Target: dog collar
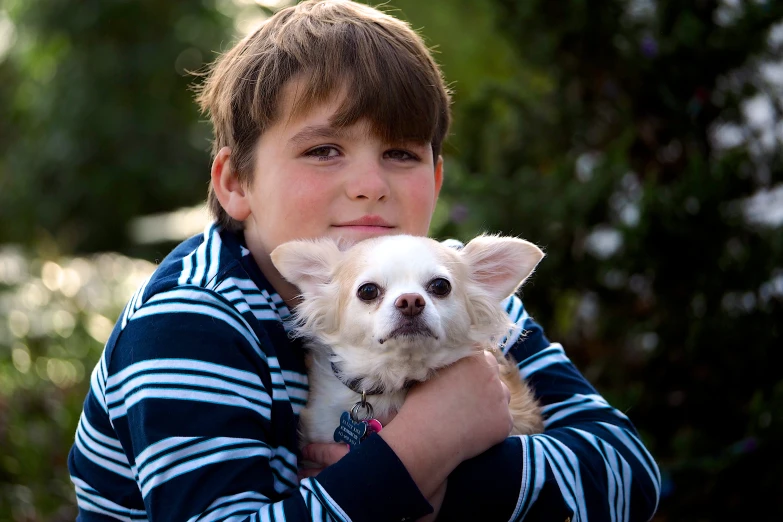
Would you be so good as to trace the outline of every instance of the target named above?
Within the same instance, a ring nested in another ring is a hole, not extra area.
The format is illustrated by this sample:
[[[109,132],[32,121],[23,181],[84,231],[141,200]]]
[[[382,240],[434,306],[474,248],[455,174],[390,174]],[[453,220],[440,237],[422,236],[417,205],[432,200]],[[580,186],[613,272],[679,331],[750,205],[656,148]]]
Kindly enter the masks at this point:
[[[337,379],[354,392],[360,395],[370,396],[383,394],[385,390],[383,386],[381,385],[376,386],[368,390],[364,389],[360,386],[362,378],[357,378],[346,381],[342,378],[342,373],[337,365],[333,362],[331,362],[331,368]],[[408,380],[403,384],[403,389],[409,389],[418,381]]]
[[[357,394],[363,394],[367,396],[378,395],[382,394],[384,390],[382,386],[377,386],[369,390],[366,390],[360,387],[362,379],[361,378],[357,378],[347,381],[342,378],[342,374],[340,370],[334,362],[331,362],[331,368],[335,376],[347,387]]]

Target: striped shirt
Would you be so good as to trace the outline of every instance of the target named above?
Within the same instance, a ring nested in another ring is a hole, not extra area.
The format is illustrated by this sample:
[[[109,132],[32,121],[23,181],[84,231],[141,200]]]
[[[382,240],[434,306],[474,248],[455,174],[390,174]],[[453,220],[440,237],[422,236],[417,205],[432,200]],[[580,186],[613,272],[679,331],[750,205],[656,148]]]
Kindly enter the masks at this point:
[[[307,401],[308,385],[301,342],[289,338],[284,326],[290,312],[256,265],[241,236],[213,225],[176,248],[126,305],[94,370],[68,463],[78,502],[80,521],[331,521],[396,521],[417,519],[432,510],[393,451],[376,434],[314,478],[297,480],[297,416]],[[511,437],[481,455],[462,463],[450,476],[439,520],[498,520],[647,521],[655,511],[660,491],[660,472],[628,418],[605,401],[574,367],[559,344],[549,342],[515,296],[503,303],[516,324],[505,343],[542,403],[546,429],[543,434]]]

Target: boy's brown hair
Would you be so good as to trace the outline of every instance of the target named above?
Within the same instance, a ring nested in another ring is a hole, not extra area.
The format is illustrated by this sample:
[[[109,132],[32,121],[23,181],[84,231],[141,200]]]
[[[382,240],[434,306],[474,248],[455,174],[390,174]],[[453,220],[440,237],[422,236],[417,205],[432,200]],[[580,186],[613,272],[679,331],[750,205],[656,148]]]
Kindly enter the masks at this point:
[[[293,116],[299,115],[343,89],[348,94],[330,122],[337,127],[350,125],[365,117],[369,121],[373,133],[388,143],[407,141],[430,142],[436,160],[450,124],[449,95],[440,71],[419,35],[406,23],[370,7],[345,0],[309,0],[278,12],[215,61],[205,81],[197,90],[197,100],[202,111],[209,115],[214,131],[213,158],[224,145],[232,149],[231,160],[238,178],[246,187],[252,183],[255,146],[259,137],[279,116],[279,98],[286,83],[294,77],[303,77],[304,92],[298,93]],[[233,229],[241,229],[243,225],[228,216],[218,201],[210,184],[208,207],[219,223]]]

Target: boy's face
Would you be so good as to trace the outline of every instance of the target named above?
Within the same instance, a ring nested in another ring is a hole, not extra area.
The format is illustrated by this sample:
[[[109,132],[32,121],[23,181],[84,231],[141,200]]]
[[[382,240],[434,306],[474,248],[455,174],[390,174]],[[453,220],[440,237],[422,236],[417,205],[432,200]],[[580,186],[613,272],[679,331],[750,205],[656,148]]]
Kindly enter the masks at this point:
[[[337,96],[296,118],[290,118],[297,85],[295,81],[288,84],[281,97],[281,112],[276,123],[262,134],[257,144],[252,185],[244,188],[216,178],[213,164],[213,185],[233,186],[233,197],[227,197],[223,188],[215,190],[229,216],[244,222],[246,242],[256,260],[274,285],[277,273],[269,259],[269,253],[279,245],[291,240],[323,237],[340,238],[352,243],[375,236],[397,234],[426,235],[442,182],[442,159],[434,162],[430,143],[412,143],[388,144],[370,133],[368,123],[361,120],[352,126],[338,129],[331,126],[329,120],[338,108],[341,98]],[[219,162],[222,150],[214,162]]]

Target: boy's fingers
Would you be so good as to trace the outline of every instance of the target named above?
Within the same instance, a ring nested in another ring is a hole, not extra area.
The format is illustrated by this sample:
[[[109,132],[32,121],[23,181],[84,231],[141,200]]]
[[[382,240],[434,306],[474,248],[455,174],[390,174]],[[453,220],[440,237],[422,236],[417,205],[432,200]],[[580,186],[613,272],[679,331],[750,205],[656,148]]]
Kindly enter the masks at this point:
[[[506,400],[506,402],[510,404],[511,400],[511,394],[510,390],[506,384],[501,381],[502,386]]]
[[[303,448],[303,456],[314,463],[324,467],[334,464],[349,452],[347,444],[331,443],[314,443]]]
[[[324,468],[308,468],[299,470],[298,474],[298,478],[301,482],[302,479],[313,477],[318,475]]]
[[[495,368],[499,368],[499,364],[496,357],[492,352],[485,350],[483,351],[484,355],[487,362],[491,367]]]

